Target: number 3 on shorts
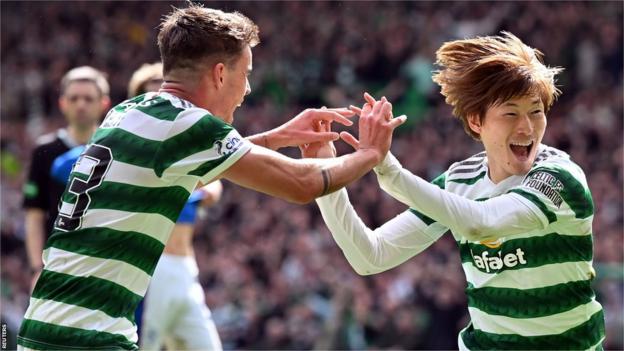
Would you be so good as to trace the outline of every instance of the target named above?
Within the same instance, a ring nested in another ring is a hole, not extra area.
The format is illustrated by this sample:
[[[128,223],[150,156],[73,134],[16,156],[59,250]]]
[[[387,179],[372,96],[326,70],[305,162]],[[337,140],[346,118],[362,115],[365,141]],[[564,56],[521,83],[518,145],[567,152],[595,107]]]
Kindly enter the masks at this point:
[[[59,214],[55,222],[55,229],[63,231],[70,231],[80,229],[82,222],[82,218],[91,201],[89,192],[100,186],[106,173],[108,172],[113,159],[111,150],[107,147],[96,144],[91,144],[85,151],[77,161],[73,168],[70,178],[69,185],[59,205]]]

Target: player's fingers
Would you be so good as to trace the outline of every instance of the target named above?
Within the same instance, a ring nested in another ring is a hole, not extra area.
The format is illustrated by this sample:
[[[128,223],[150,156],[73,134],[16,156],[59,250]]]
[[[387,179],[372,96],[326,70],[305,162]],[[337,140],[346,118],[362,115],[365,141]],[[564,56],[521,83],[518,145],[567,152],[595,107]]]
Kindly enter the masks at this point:
[[[405,115],[401,115],[390,120],[388,124],[392,129],[393,129],[404,123],[407,119],[407,116]]]
[[[380,100],[384,103],[383,104],[381,108],[381,113],[384,118],[385,119],[389,121],[392,117],[392,104],[385,99],[385,97]]]
[[[335,141],[339,139],[340,135],[336,132],[315,132],[317,133],[312,133],[305,137],[305,142],[310,143]]]
[[[355,113],[348,108],[326,108],[325,106],[325,109],[329,111],[333,111],[342,115],[346,117],[352,116]]]
[[[369,104],[373,107],[376,102],[375,98],[371,96],[368,92],[365,92],[364,94],[364,98],[367,102]]]
[[[321,125],[320,130],[322,132],[331,132],[331,125],[333,121],[321,121]]]
[[[340,138],[352,147],[357,150],[359,147],[359,142],[354,136],[347,132],[344,131],[340,133]]]
[[[349,119],[338,113],[329,109],[325,110],[323,110],[318,112],[317,117],[320,119],[326,121],[333,121],[337,122],[346,126],[350,126],[354,123],[353,122],[349,120]]]
[[[351,105],[350,104],[349,109],[359,116],[360,114],[361,116],[362,110],[362,109],[353,105]]]
[[[328,111],[332,111],[337,113],[345,117],[350,117],[354,115],[354,112],[352,111],[348,108],[327,108],[326,106],[322,106],[321,109],[321,110]]]
[[[377,100],[373,106],[372,113],[374,115],[378,115],[381,111],[382,107],[388,102],[384,102],[380,100],[378,102]]]
[[[317,132],[325,132],[325,123],[329,123],[323,120],[318,120],[317,123],[317,128],[314,130]]]
[[[315,129],[316,132],[326,132],[326,128],[325,124],[329,122],[323,120],[319,120],[318,122],[317,120],[317,125]]]

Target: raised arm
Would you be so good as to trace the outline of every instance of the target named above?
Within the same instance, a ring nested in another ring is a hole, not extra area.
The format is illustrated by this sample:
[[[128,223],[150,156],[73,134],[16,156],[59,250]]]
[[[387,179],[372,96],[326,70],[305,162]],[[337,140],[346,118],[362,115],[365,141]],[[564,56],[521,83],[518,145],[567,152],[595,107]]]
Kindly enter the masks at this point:
[[[545,228],[545,224],[539,208],[516,193],[504,194],[485,201],[474,201],[441,189],[404,169],[396,159],[389,153],[382,163],[375,169],[381,188],[396,199],[417,210],[448,227],[456,233],[460,234],[472,241],[477,241],[522,233],[532,230]]]
[[[355,271],[361,275],[375,274],[392,268],[402,263],[421,252],[442,236],[448,229],[436,223],[429,225],[409,211],[402,213],[375,230],[369,229],[358,216],[350,202],[346,190],[343,189],[332,194],[316,199],[324,220],[331,232],[334,239]]]
[[[293,159],[268,149],[253,145],[249,152],[223,173],[223,177],[241,186],[281,198],[294,203],[303,204],[308,203],[318,197],[332,192],[359,178],[372,169],[380,161],[381,151],[375,150],[362,150],[334,159],[321,160],[313,159]]]
[[[335,122],[348,126],[353,124],[347,117],[353,116],[354,112],[345,108],[322,108],[320,109],[306,109],[282,125],[271,130],[251,136],[246,137],[247,140],[257,145],[274,150],[289,146],[294,147],[315,142],[323,142],[334,141],[339,138],[339,133],[328,131],[320,131],[316,128],[319,122],[324,122],[328,123]]]
[[[397,159],[388,153],[381,164],[375,168],[381,188],[395,198],[471,241],[478,241],[523,233],[532,230],[545,228],[548,222],[538,205],[515,193],[506,194],[484,201],[474,201],[446,191],[416,176],[401,166]],[[349,133],[341,132],[342,139],[357,150],[360,142]],[[366,103],[361,111],[378,102],[372,96],[365,94]]]
[[[378,273],[394,267],[398,265],[422,251],[438,239],[448,229],[437,223],[430,223],[409,211],[404,212],[375,230],[369,229],[358,216],[350,202],[346,190],[342,189],[329,195],[317,199],[321,213],[336,242],[342,250],[349,263],[358,274],[365,275]],[[333,144],[329,143],[317,143],[301,148],[303,157],[335,157],[335,150]],[[318,128],[322,133],[331,131],[330,123],[322,123]],[[370,108],[369,106],[361,110],[357,109],[360,114],[366,114]],[[361,148],[362,144],[358,142],[357,149]]]
[[[251,150],[222,174],[223,178],[230,180],[237,184],[249,188],[296,203],[307,203],[318,197],[332,192],[359,178],[370,170],[381,161],[389,148],[393,129],[405,121],[402,119],[390,119],[392,105],[384,100],[380,100],[371,110],[360,116],[359,129],[361,137],[361,147],[353,153],[334,159],[306,159],[298,160],[292,159],[267,149],[252,145]]]

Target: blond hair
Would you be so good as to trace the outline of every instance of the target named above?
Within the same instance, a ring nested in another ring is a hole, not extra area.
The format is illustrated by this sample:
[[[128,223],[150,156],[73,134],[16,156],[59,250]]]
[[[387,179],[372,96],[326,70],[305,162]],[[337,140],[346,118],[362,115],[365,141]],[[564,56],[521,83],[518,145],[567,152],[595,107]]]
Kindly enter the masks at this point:
[[[128,97],[130,98],[142,94],[146,92],[145,88],[148,82],[153,81],[163,81],[163,66],[161,62],[157,62],[152,64],[145,63],[138,69],[134,72],[129,82],[128,87]]]
[[[512,98],[535,94],[539,96],[547,113],[560,92],[555,85],[555,77],[563,68],[545,66],[542,61],[543,53],[528,46],[510,32],[502,32],[500,36],[491,36],[445,42],[436,53],[437,64],[443,68],[434,74],[433,81],[441,86],[441,92],[447,103],[453,107],[453,114],[461,120],[467,133],[478,140],[480,136],[470,129],[467,122],[468,115],[478,115],[482,122],[488,108],[502,103]]]

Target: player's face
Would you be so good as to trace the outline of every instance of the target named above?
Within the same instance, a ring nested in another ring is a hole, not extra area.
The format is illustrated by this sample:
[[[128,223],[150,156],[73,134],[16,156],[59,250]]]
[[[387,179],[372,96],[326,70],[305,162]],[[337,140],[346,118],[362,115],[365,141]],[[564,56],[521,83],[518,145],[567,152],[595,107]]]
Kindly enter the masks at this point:
[[[68,123],[79,128],[90,128],[98,124],[103,113],[107,106],[108,99],[102,95],[97,87],[93,82],[85,81],[77,81],[69,83],[64,94],[60,97],[59,102],[60,108]]]
[[[480,134],[483,143],[488,157],[490,176],[494,182],[498,182],[512,175],[522,175],[528,173],[535,159],[538,147],[542,140],[547,123],[542,101],[536,96],[524,96],[526,97],[513,98],[499,105],[490,107],[487,111],[484,119],[476,131]],[[473,118],[472,122],[476,122]]]
[[[227,79],[224,80],[224,115],[223,117],[227,123],[232,123],[234,111],[243,103],[244,97],[250,93],[251,91],[248,77],[252,69],[252,57],[251,48],[247,47],[242,53],[238,60],[234,61],[227,69]]]

